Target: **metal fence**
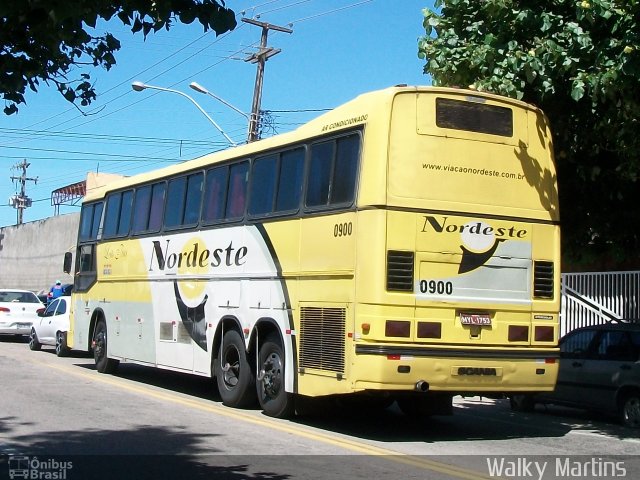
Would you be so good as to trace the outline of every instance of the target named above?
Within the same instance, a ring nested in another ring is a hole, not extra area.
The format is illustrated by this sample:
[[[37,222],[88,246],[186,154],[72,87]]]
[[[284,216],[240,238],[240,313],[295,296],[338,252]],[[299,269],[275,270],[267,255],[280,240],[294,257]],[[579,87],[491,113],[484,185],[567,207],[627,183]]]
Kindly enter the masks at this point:
[[[562,274],[561,292],[562,296],[561,309],[561,321],[560,334],[563,335],[576,328],[584,326],[603,323],[622,319],[640,321],[640,271],[630,271],[628,272],[576,273]]]

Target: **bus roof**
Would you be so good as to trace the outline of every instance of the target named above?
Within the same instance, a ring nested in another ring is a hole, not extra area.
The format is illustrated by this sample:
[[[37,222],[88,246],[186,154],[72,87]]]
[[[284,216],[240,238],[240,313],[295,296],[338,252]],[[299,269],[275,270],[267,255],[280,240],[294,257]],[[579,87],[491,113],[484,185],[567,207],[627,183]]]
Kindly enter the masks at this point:
[[[435,93],[457,94],[469,98],[483,98],[509,104],[521,109],[540,111],[537,107],[518,100],[490,93],[457,88],[442,87],[398,85],[361,94],[355,98],[319,116],[291,131],[246,144],[218,151],[173,165],[128,177],[124,177],[87,191],[84,201],[87,202],[102,198],[109,192],[148,182],[212,164],[221,163],[234,159],[247,158],[259,152],[265,152],[306,139],[313,138],[333,131],[338,132],[343,129],[366,123],[368,118],[374,118],[373,112],[390,109],[394,96],[404,93]]]

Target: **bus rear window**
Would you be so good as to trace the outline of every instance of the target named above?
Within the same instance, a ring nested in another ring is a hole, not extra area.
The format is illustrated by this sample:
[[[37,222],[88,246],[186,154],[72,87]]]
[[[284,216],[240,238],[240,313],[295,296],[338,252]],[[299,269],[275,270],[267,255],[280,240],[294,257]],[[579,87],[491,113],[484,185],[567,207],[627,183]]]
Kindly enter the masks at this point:
[[[498,106],[466,101],[462,101],[443,98],[436,98],[436,125],[441,128],[447,128],[509,137],[513,136],[513,113],[511,109]]]

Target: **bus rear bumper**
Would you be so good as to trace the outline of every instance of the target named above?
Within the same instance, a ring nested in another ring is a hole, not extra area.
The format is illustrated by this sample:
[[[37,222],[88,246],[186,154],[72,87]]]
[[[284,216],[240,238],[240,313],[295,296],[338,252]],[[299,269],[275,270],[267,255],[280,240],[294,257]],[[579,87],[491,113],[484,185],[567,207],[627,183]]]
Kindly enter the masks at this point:
[[[555,386],[558,370],[558,351],[554,349],[522,349],[496,350],[462,349],[400,348],[389,346],[357,345],[352,372],[356,389],[397,391],[433,391],[463,393],[499,393],[552,391]]]

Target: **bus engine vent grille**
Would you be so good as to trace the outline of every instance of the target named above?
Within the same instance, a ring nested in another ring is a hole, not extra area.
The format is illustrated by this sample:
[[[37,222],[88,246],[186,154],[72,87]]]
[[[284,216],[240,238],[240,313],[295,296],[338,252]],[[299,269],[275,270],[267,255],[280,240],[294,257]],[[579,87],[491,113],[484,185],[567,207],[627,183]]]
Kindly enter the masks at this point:
[[[554,266],[553,262],[543,261],[534,261],[534,298],[553,299],[554,293]]]
[[[345,308],[321,307],[301,307],[300,356],[300,367],[324,370],[340,373],[344,373],[345,355],[345,326],[346,312]]]
[[[387,252],[387,276],[386,287],[387,291],[399,291],[412,292],[414,289],[414,252],[410,251],[395,251],[391,250]]]

